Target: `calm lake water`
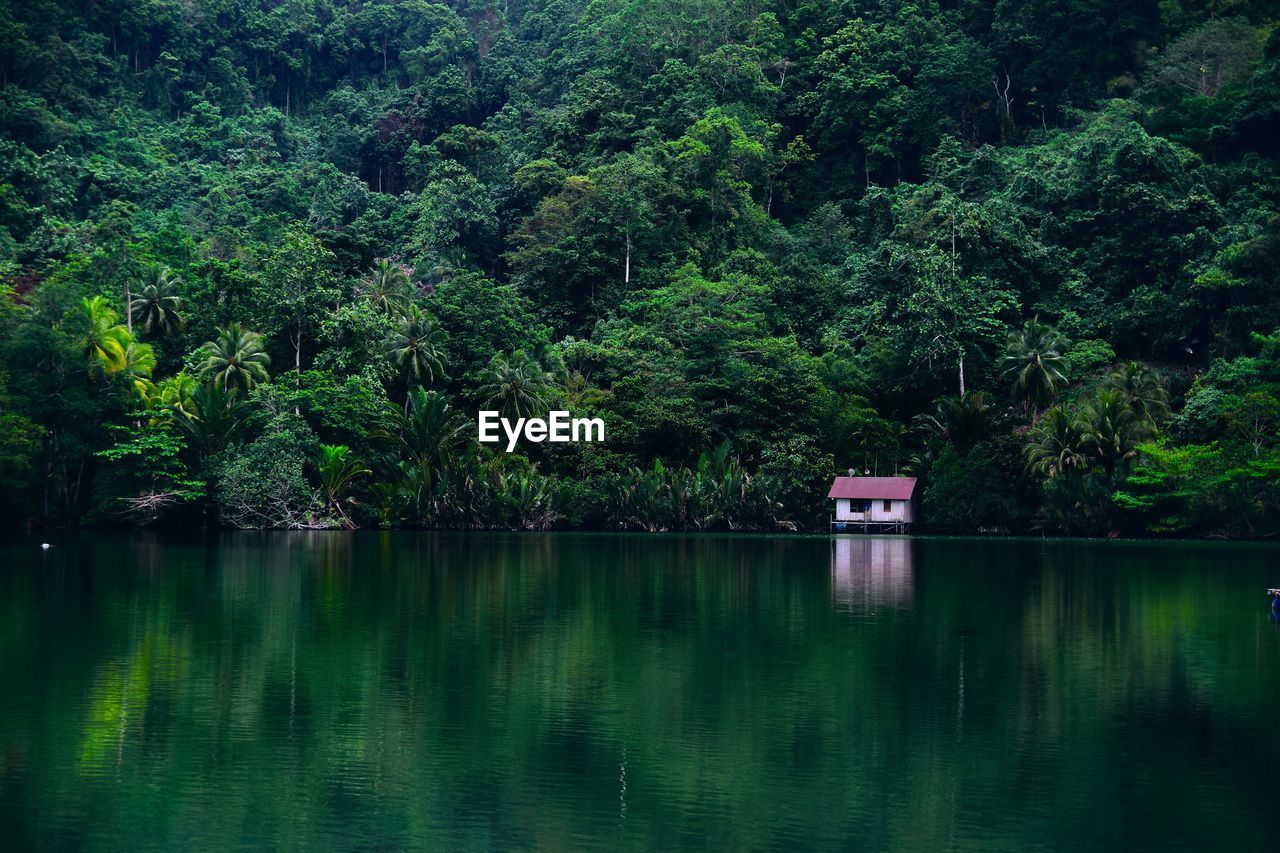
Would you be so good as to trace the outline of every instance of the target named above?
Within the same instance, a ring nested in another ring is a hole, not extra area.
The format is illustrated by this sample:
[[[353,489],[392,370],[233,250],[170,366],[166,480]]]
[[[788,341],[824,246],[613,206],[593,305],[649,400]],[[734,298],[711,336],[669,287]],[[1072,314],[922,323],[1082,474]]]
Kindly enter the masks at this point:
[[[87,534],[58,540],[47,553],[25,537],[0,543],[0,848],[81,850],[710,849],[1275,849],[1275,785],[1280,766],[1280,639],[1262,590],[1280,584],[1280,548],[1245,545],[931,539],[360,533],[169,536]]]

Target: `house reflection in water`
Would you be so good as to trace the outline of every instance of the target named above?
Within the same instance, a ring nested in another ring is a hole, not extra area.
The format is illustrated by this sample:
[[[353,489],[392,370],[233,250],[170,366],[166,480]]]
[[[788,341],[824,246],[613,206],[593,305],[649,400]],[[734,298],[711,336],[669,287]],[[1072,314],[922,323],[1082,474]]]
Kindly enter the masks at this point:
[[[831,581],[833,599],[838,609],[854,611],[873,609],[880,607],[910,607],[913,600],[913,557],[914,541],[906,538],[879,538],[853,535],[849,536],[836,535],[832,538]]]

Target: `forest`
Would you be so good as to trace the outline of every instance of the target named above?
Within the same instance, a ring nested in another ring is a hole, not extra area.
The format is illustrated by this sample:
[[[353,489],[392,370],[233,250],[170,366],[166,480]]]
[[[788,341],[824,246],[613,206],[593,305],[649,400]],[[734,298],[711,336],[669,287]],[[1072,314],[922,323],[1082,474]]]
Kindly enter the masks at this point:
[[[396,528],[826,531],[828,482],[844,471],[918,476],[924,531],[1264,538],[1280,531],[1280,0],[369,0],[0,0],[0,521],[9,526],[137,525],[256,528]],[[554,408],[605,420],[605,443],[523,444],[515,454],[477,440],[477,410],[531,418]]]

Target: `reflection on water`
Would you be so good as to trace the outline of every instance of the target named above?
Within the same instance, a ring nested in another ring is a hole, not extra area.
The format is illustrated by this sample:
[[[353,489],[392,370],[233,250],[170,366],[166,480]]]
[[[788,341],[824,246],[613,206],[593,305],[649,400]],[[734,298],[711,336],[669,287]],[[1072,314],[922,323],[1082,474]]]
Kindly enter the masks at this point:
[[[908,607],[912,604],[914,540],[906,538],[889,538],[862,536],[837,535],[832,537],[831,575],[832,595],[838,609],[870,615],[878,608],[887,606]]]
[[[81,534],[45,551],[24,539],[0,547],[0,846],[13,850],[434,849],[1102,849],[1106,848],[1263,849],[1271,844],[1272,779],[1280,754],[1274,723],[1280,695],[1280,639],[1261,591],[1278,583],[1276,547],[1211,544],[1051,542],[885,538],[445,535],[371,532],[167,537]]]

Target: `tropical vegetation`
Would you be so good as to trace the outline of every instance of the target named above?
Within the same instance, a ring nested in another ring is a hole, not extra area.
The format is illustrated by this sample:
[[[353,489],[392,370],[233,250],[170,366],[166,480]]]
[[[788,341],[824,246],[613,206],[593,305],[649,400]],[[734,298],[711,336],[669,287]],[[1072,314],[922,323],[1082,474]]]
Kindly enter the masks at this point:
[[[828,480],[842,471],[919,476],[925,523],[932,530],[1265,537],[1280,533],[1280,13],[1272,0],[941,2],[937,0],[491,0],[0,2],[0,511],[19,526],[126,523],[260,527],[449,526],[663,530],[825,530]],[[475,440],[480,408],[525,418],[559,408],[606,421],[602,444],[524,444],[513,454]]]

